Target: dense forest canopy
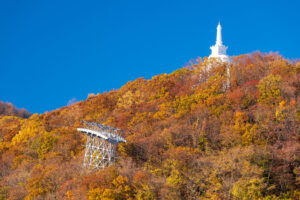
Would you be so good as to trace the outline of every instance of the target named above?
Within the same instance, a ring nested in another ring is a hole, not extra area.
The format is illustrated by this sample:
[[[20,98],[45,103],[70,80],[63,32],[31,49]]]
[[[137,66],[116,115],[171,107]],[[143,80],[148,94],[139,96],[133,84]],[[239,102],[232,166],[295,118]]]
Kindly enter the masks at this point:
[[[142,78],[129,82],[119,89],[95,95],[90,95],[86,100],[41,115],[35,114],[27,119],[15,116],[0,116],[0,199],[149,199],[298,199],[300,194],[300,159],[299,150],[300,96],[300,63],[287,60],[275,53],[264,54],[256,52],[234,57],[231,64],[222,63],[201,59],[170,74],[155,75],[150,81]],[[113,166],[89,172],[82,167],[84,152],[85,136],[75,130],[82,125],[81,120],[97,122],[125,130],[124,136],[128,142],[118,145],[118,160]],[[227,77],[227,67],[230,67],[230,77]],[[229,78],[230,87],[226,87]]]
[[[1,101],[0,102],[0,115],[16,116],[24,118],[28,118],[31,114],[30,112],[23,108],[19,109],[14,106],[13,104],[9,103],[5,103]]]

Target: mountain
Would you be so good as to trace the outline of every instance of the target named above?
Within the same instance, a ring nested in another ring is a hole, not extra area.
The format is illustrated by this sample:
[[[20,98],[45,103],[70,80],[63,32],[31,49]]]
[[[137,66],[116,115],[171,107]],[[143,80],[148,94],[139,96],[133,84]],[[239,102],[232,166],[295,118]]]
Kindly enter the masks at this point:
[[[0,199],[183,199],[299,199],[300,169],[299,141],[300,103],[299,93],[300,89],[299,62],[290,61],[277,54],[272,53],[266,54],[256,52],[234,57],[231,65],[200,58],[188,66],[177,70],[170,74],[155,75],[150,81],[142,78],[129,82],[119,89],[95,95],[90,95],[86,100],[43,114],[35,114],[26,119],[15,116],[0,116],[0,164]],[[124,130],[127,143],[118,144],[118,160],[113,166],[100,170],[89,172],[82,167],[86,137],[75,129],[81,125],[81,120],[90,121],[104,124]],[[230,77],[227,76],[227,68],[230,68]]]
[[[17,116],[24,118],[28,118],[31,114],[30,112],[23,108],[19,109],[14,106],[13,104],[9,103],[5,103],[1,101],[0,102],[0,115]]]

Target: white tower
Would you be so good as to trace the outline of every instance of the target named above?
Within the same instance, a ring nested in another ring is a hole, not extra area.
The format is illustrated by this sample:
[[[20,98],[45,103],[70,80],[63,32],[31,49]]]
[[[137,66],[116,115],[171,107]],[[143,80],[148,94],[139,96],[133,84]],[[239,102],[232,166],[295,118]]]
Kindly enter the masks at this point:
[[[221,28],[220,21],[217,27],[217,32],[216,43],[215,45],[210,47],[211,51],[212,51],[210,56],[208,57],[211,58],[218,58],[222,60],[220,61],[226,62],[230,62],[229,56],[226,53],[227,47],[222,44]]]

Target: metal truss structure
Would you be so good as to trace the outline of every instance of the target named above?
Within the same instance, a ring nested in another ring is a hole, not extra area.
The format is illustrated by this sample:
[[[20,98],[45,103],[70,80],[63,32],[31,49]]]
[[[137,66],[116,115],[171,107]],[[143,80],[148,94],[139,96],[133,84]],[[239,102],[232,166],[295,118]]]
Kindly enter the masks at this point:
[[[98,169],[103,168],[112,164],[116,159],[116,147],[118,143],[123,142],[128,142],[124,138],[120,136],[121,130],[101,124],[90,122],[82,121],[83,125],[83,128],[77,128],[77,130],[87,135],[86,147],[85,151],[84,162],[84,167],[91,169]]]

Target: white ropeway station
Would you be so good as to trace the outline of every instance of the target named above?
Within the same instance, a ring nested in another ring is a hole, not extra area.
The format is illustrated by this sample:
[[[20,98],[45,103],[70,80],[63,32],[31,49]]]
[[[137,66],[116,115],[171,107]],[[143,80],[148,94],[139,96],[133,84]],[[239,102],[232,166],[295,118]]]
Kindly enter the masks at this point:
[[[82,121],[83,125],[83,128],[77,128],[77,130],[87,135],[86,147],[85,151],[84,162],[84,167],[91,169],[98,169],[103,168],[112,164],[116,159],[116,145],[122,142],[128,142],[124,138],[119,135],[124,131],[119,129],[108,126],[102,124],[98,124],[93,122]]]

